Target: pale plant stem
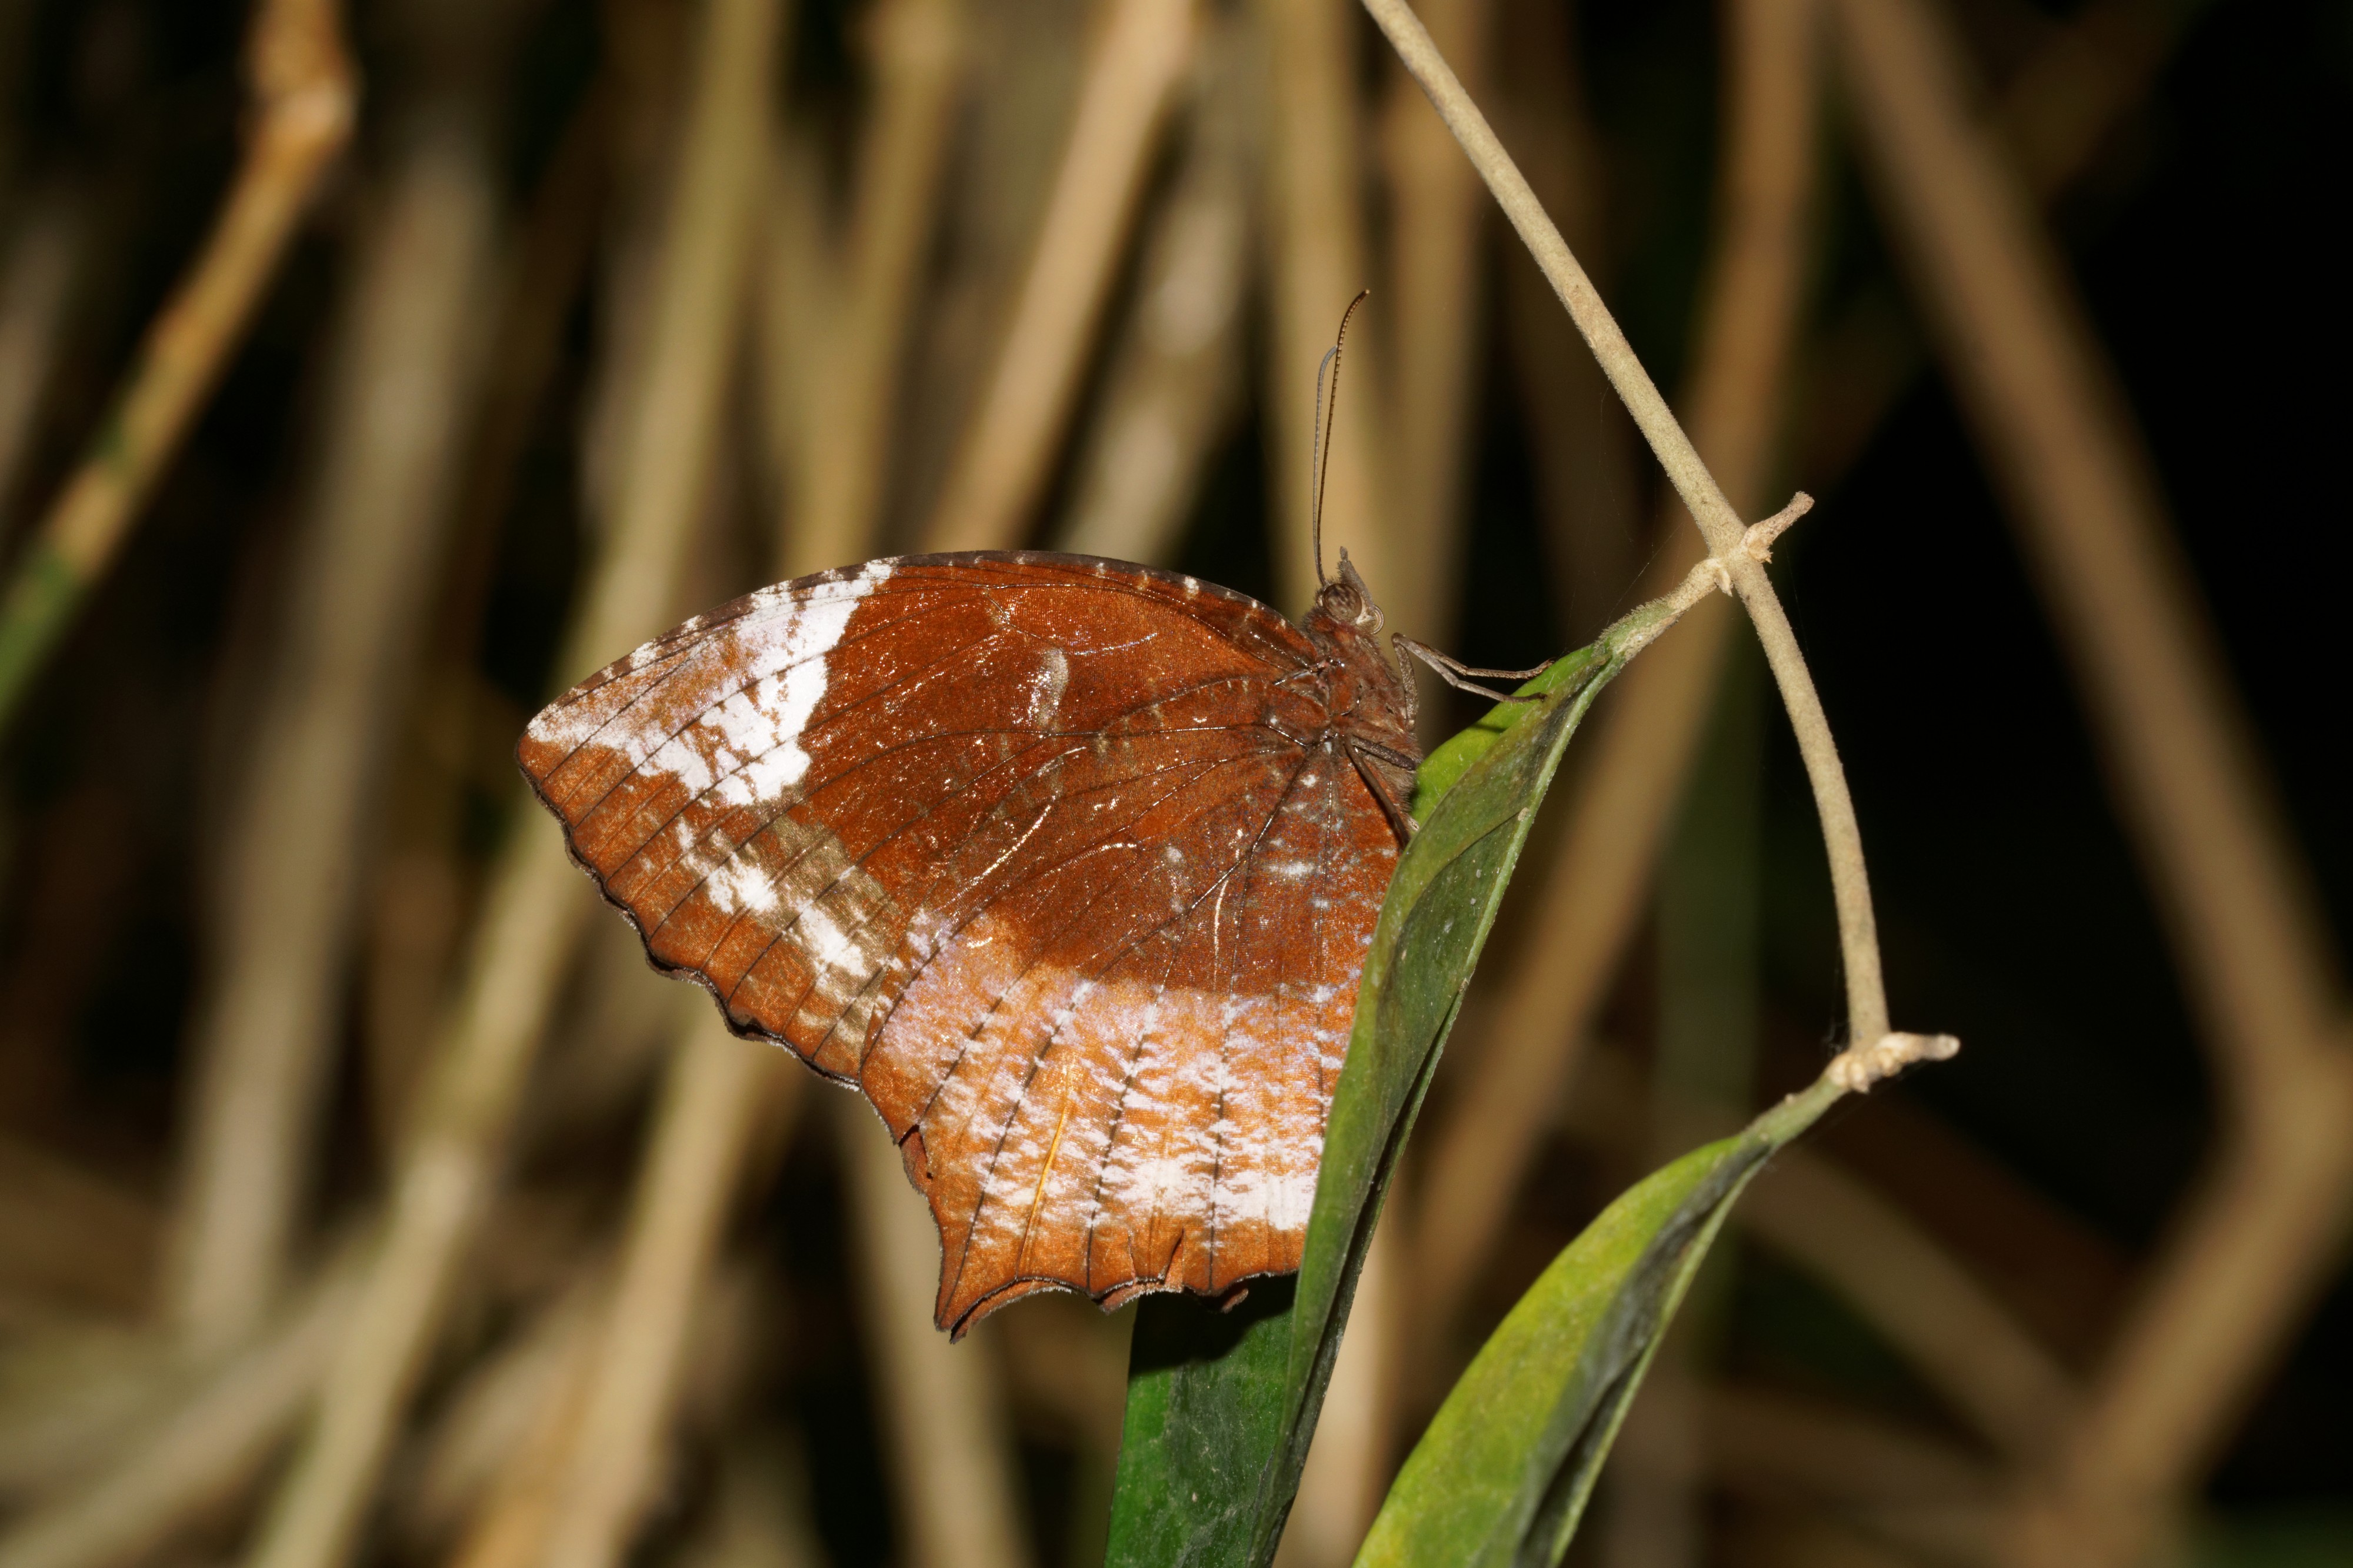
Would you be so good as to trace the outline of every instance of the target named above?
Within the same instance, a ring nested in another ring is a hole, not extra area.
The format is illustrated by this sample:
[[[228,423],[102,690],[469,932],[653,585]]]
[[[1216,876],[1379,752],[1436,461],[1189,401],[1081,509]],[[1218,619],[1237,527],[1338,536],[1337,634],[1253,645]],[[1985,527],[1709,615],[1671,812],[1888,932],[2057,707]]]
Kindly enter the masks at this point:
[[[185,1529],[191,1517],[242,1493],[296,1423],[355,1306],[363,1275],[359,1248],[347,1247],[302,1289],[283,1292],[273,1313],[240,1347],[215,1352],[213,1367],[142,1427],[124,1434],[102,1471],[13,1519],[0,1541],[0,1568],[109,1568],[146,1558]]]
[[[450,1546],[445,1560],[463,1562],[473,1541],[497,1531],[522,1471],[532,1469],[543,1479],[555,1468],[557,1444],[536,1440],[554,1410],[562,1409],[567,1432],[576,1415],[563,1394],[566,1384],[580,1383],[611,1288],[610,1258],[593,1253],[573,1260],[559,1286],[531,1305],[527,1320],[515,1324],[494,1349],[468,1368],[430,1422],[416,1435],[417,1459],[396,1494],[388,1499],[396,1542],[412,1550],[429,1544]]]
[[[196,1066],[182,1163],[168,1309],[182,1331],[204,1344],[226,1343],[246,1334],[276,1296],[296,1234],[340,1014],[342,984],[361,886],[356,878],[391,714],[398,714],[417,620],[447,528],[462,434],[473,397],[498,225],[496,182],[487,150],[454,110],[418,126],[387,180],[385,200],[358,261],[330,395],[325,443],[241,796],[230,831],[212,937],[213,969],[192,1042]]]
[[[342,34],[337,0],[267,0],[255,7],[245,62],[257,110],[235,182],[203,249],[151,325],[114,404],[93,436],[86,456],[45,518],[0,596],[0,725],[5,725],[48,652],[113,558],[223,370],[324,173],[351,135],[358,88]]]
[[[1189,57],[1196,27],[1193,0],[1113,0],[1090,55],[1053,188],[999,353],[922,542],[927,551],[999,548],[1020,540],[1050,470],[1157,139],[1158,127]]]
[[[1425,1311],[1448,1321],[1472,1281],[1560,1096],[1572,1079],[1586,1033],[1637,921],[1705,721],[1735,623],[1729,606],[1696,605],[1677,634],[1630,666],[1597,719],[1598,731],[1555,851],[1539,871],[1535,927],[1548,935],[1507,977],[1453,1111],[1432,1130],[1419,1218],[1418,1274]],[[1698,353],[1689,401],[1696,443],[1745,507],[1762,505],[1801,297],[1821,68],[1812,0],[1746,0],[1727,10],[1729,73],[1717,237],[1704,300]],[[1706,559],[1702,545],[1671,515],[1662,521],[1666,544],[1645,581],[1646,597],[1668,594]]]
[[[660,1465],[662,1443],[674,1416],[696,1304],[707,1282],[742,1166],[762,1122],[804,1087],[804,1070],[779,1048],[733,1037],[722,1029],[701,989],[681,986],[674,1004],[681,1016],[652,1134],[644,1154],[614,1290],[591,1362],[595,1374],[580,1407],[545,1544],[537,1557],[550,1568],[607,1568],[626,1556]]]
[[[1366,125],[1359,93],[1356,22],[1344,0],[1258,0],[1267,50],[1268,152],[1261,191],[1272,331],[1261,401],[1275,434],[1273,573],[1280,606],[1301,613],[1319,588],[1310,515],[1312,456],[1322,464],[1322,567],[1332,573],[1344,549],[1401,631],[1430,631],[1437,607],[1426,563],[1401,535],[1407,521],[1395,504],[1388,311],[1377,298],[1354,316],[1336,377],[1320,387],[1333,416],[1328,445],[1316,441],[1318,369],[1351,299],[1374,282],[1363,153]],[[1391,1460],[1395,1404],[1384,1393],[1397,1370],[1399,1317],[1377,1295],[1349,1331],[1357,1352],[1336,1365],[1324,1397],[1332,1408],[1358,1411],[1379,1429],[1318,1423],[1284,1538],[1293,1543],[1283,1568],[1321,1568],[1330,1555],[1343,1562],[1377,1513],[1382,1477]],[[1380,1226],[1395,1233],[1401,1222],[1392,1215]],[[1394,1253],[1396,1237],[1378,1244]]]
[[[347,1559],[408,1402],[448,1309],[451,1285],[493,1184],[524,1082],[588,902],[555,826],[534,815],[517,823],[495,866],[471,968],[443,1032],[393,1184],[385,1231],[369,1265],[364,1298],[328,1373],[312,1427],[279,1491],[250,1557],[265,1568],[329,1568]],[[727,377],[734,363],[779,0],[712,0],[702,16],[686,124],[653,278],[644,374],[621,429],[612,525],[557,667],[566,679],[608,660],[659,629],[671,615],[708,474]]]
[[[1761,564],[1737,552],[1744,525],[1572,253],[1481,113],[1404,0],[1363,0],[1407,68],[1422,86],[1538,263],[1657,457],[1715,557],[1725,562],[1735,590],[1750,616],[1783,697],[1814,795],[1828,855],[1838,914],[1852,1038],[1872,1041],[1888,1031],[1888,1016],[1866,866],[1853,806],[1825,713],[1785,613]]]
[[[608,1313],[613,1284],[608,1266],[599,1259],[584,1266],[563,1299],[543,1310],[543,1321],[533,1327],[544,1359],[527,1418],[518,1423],[446,1560],[451,1568],[536,1568],[556,1522],[567,1468],[596,1368],[595,1355],[606,1347],[602,1323]]]
[[[1339,1568],[1352,1561],[1380,1507],[1397,1460],[1393,1448],[1398,1418],[1398,1352],[1408,1340],[1401,1226],[1386,1216],[1376,1226],[1351,1303],[1342,1342],[1284,1532],[1271,1568]]]
[[[1955,381],[2076,666],[2127,826],[2134,831],[2227,1097],[2228,1120],[2214,1160],[2116,1338],[2059,1460],[2014,1520],[2011,1548],[2022,1563],[2118,1564],[2140,1558],[2173,1505],[2219,1451],[2237,1414],[2333,1264],[2353,1205],[2353,1061],[2340,978],[2310,890],[2290,846],[2141,449],[2060,264],[1966,105],[1959,51],[1927,8],[1910,0],[1839,0],[1835,14],[1869,164]]]

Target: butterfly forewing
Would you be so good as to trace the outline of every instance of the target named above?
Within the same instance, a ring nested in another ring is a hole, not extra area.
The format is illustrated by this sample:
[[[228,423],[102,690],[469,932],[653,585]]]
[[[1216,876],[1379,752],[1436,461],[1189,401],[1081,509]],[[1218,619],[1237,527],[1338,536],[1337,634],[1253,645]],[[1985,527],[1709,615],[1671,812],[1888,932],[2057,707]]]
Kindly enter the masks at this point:
[[[1074,557],[987,554],[891,560],[767,588],[649,644],[545,709],[522,742],[522,763],[586,867],[638,926],[655,963],[706,983],[738,1032],[784,1042],[823,1072],[858,1083],[881,1114],[938,1219],[944,1254],[937,1319],[953,1329],[1031,1289],[1065,1285],[1107,1300],[1154,1288],[1223,1292],[1247,1278],[1297,1267],[1331,1088],[1345,1047],[1364,953],[1398,848],[1389,821],[1337,742],[1321,674],[1331,661],[1300,629],[1243,595],[1147,568]]]

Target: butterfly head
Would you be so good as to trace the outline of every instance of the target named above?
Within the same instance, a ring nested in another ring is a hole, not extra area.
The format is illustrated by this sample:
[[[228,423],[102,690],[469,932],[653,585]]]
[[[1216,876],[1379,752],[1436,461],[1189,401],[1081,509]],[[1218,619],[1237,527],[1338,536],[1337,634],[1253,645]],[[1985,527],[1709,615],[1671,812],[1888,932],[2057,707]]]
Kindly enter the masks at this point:
[[[1385,626],[1385,616],[1345,549],[1340,552],[1338,574],[1320,587],[1310,619],[1321,619],[1354,629],[1364,637],[1377,639]]]

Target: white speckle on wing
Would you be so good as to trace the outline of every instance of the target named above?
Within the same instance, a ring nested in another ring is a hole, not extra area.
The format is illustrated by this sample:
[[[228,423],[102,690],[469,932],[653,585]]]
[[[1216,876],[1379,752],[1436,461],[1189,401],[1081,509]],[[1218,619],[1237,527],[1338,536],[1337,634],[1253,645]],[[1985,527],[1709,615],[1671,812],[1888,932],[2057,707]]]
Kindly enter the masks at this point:
[[[1052,729],[1058,721],[1061,701],[1068,686],[1070,670],[1068,656],[1060,647],[1049,645],[1040,656],[1039,670],[1030,679],[1028,721],[1033,728]]]

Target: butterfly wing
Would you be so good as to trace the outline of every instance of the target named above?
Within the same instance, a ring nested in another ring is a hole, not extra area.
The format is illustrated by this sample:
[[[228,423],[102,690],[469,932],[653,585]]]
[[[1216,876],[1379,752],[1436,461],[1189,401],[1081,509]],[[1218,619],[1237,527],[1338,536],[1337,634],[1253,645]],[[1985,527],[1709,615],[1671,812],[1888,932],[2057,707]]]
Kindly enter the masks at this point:
[[[1062,1285],[1110,1302],[1155,1288],[1223,1293],[1242,1279],[1297,1268],[1332,1086],[1345,1052],[1362,961],[1398,850],[1382,810],[1329,732],[1314,645],[1255,600],[1168,573],[1082,557],[989,553],[889,560],[766,588],[645,646],[543,710],[518,748],[524,770],[608,898],[630,916],[656,964],[702,980],[738,1033],[783,1042],[823,1073],[859,1084],[888,1124],[939,1224],[944,1255],[937,1321],[954,1331],[1028,1290]]]

